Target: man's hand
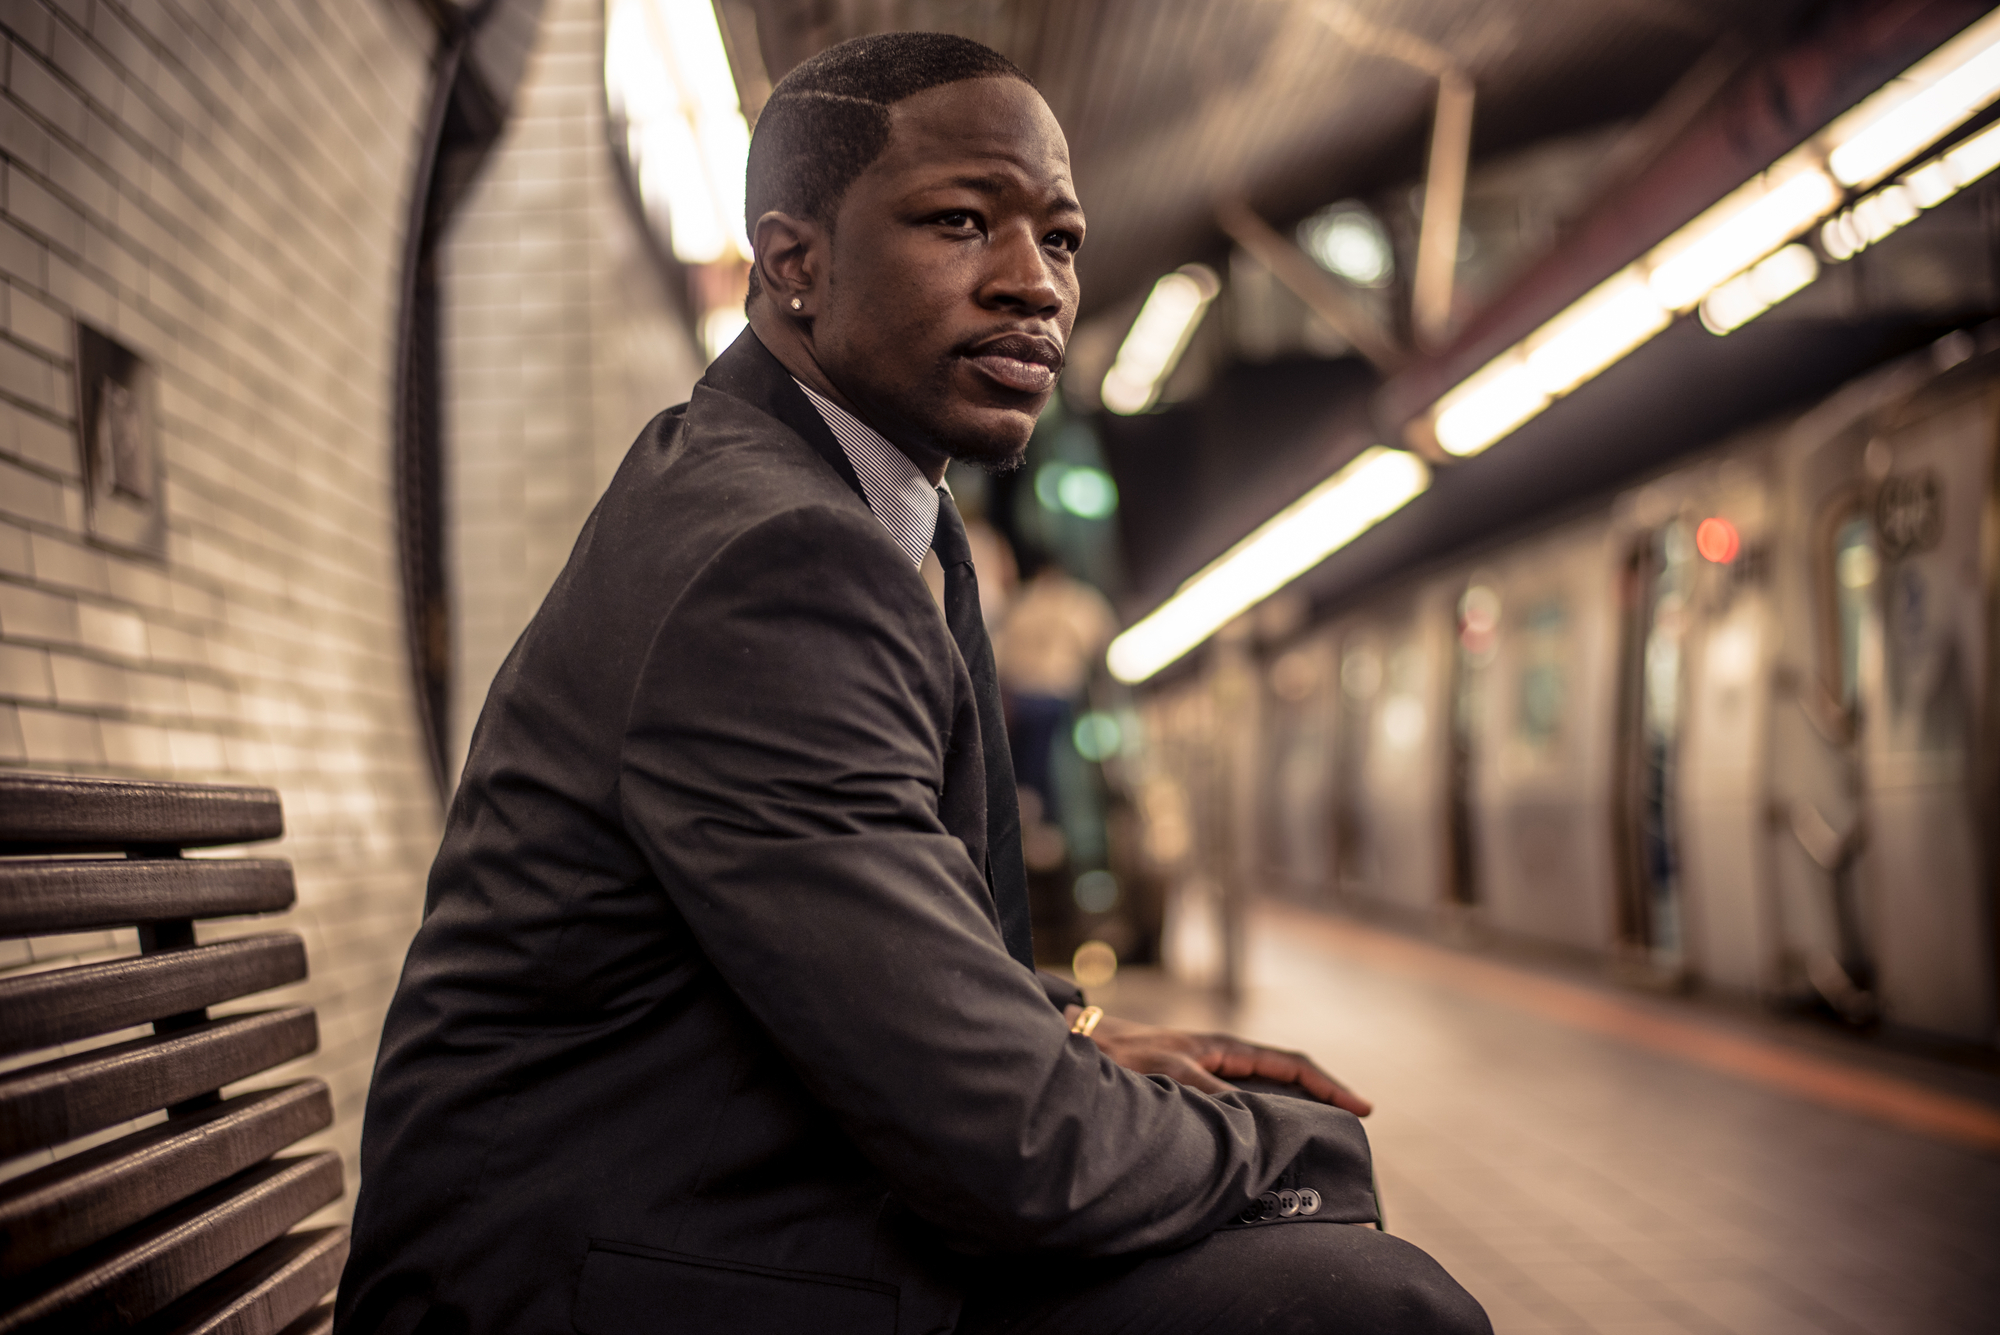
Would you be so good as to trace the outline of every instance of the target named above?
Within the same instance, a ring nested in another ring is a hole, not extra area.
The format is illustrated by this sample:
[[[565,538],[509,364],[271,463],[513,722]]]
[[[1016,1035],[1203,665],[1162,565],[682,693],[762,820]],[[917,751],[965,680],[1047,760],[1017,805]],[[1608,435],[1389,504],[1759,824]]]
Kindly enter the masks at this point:
[[[1120,1020],[1107,1014],[1102,1017],[1090,1037],[1117,1064],[1140,1074],[1163,1074],[1187,1086],[1208,1093],[1226,1093],[1236,1089],[1226,1079],[1255,1076],[1281,1083],[1296,1084],[1321,1101],[1365,1117],[1372,1109],[1372,1104],[1333,1078],[1303,1054],[1266,1047],[1221,1034],[1202,1034]],[[1073,1022],[1082,1009],[1074,1004],[1065,1008],[1065,1016]]]

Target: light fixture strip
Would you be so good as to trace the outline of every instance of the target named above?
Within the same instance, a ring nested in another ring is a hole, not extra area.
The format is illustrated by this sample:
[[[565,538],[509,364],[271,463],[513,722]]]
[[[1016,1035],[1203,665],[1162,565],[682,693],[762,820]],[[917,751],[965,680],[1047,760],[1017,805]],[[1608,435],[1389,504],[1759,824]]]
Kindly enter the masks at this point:
[[[1483,451],[1634,350],[1684,314],[1748,275],[1838,209],[1848,190],[1872,184],[2000,97],[2000,10],[1979,20],[1628,266],[1443,395],[1411,428],[1413,435],[1428,431],[1446,452],[1463,457]],[[1925,176],[1922,168],[1870,206],[1869,200],[1842,216],[1854,223],[1822,238],[1839,259],[1914,217],[1923,192],[1940,201],[1970,180],[1948,183],[2000,148],[1983,144],[1958,166]],[[1732,329],[1783,296],[1756,303],[1798,277],[1805,267],[1794,257],[1724,296],[1716,319]]]
[[[1207,308],[1220,292],[1220,281],[1206,265],[1192,264],[1160,277],[1144,302],[1101,386],[1100,395],[1105,406],[1124,416],[1141,412],[1153,404],[1184,353]]]
[[[1187,654],[1232,619],[1313,567],[1428,489],[1430,470],[1412,454],[1375,445],[1366,450],[1180,586],[1170,598],[1116,638],[1106,654],[1111,674],[1127,684],[1144,681]]]

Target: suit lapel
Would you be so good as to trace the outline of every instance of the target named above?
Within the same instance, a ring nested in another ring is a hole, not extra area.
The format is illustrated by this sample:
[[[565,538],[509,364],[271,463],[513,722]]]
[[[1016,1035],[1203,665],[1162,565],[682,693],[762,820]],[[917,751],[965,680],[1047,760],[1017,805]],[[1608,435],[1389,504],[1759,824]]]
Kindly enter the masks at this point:
[[[782,363],[769,352],[751,329],[747,329],[711,364],[701,383],[738,399],[770,415],[805,439],[866,505],[867,498],[850,460],[820,415]]]

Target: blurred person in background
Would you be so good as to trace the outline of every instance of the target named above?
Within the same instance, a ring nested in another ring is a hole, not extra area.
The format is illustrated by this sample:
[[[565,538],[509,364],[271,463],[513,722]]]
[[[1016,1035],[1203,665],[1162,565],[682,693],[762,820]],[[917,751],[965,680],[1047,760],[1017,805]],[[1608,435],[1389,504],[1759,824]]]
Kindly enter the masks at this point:
[[[1000,682],[1009,703],[1009,736],[1018,784],[1039,794],[1045,810],[1053,810],[1056,800],[1050,776],[1051,754],[1056,739],[1072,721],[1074,705],[1082,696],[1093,667],[1117,629],[1115,615],[1101,592],[1071,576],[1054,560],[1037,561],[1013,601],[994,643]]]
[[[1085,231],[1061,129],[1027,78],[997,53],[958,37],[895,33],[834,46],[784,77],[761,112],[750,151],[747,217],[755,248],[748,331],[716,361],[691,398],[644,429],[488,695],[385,1032],[367,1110],[353,1250],[339,1293],[339,1330],[400,1335],[502,1331],[693,1332],[1489,1331],[1479,1306],[1421,1250],[1378,1231],[1362,1100],[1300,1054],[1104,1018],[1068,983],[1033,970],[1011,765],[968,539],[942,478],[947,462],[1013,467],[1054,387],[1078,303],[1073,259]],[[944,617],[917,572],[928,549],[945,570]],[[1252,1076],[1291,1087],[1297,1098],[1236,1088]]]

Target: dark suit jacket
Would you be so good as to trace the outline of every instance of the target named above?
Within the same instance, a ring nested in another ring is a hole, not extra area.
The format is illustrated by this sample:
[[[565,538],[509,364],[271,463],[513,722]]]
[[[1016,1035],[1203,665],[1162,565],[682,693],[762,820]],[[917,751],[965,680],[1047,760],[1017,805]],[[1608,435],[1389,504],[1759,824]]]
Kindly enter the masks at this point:
[[[1366,1139],[1350,1114],[1274,1095],[1211,1097],[1120,1069],[1068,1029],[1036,975],[1006,954],[985,879],[982,746],[968,674],[923,580],[862,500],[836,442],[778,362],[747,333],[681,406],[647,425],[581,533],[571,559],[493,683],[431,877],[424,916],[387,1019],[366,1117],[354,1246],[338,1299],[342,1335],[379,1331],[948,1331],[958,1310],[945,1252],[1099,1255],[1179,1247],[1227,1225],[1275,1183],[1315,1187],[1326,1200],[1315,1221],[1373,1219]]]

